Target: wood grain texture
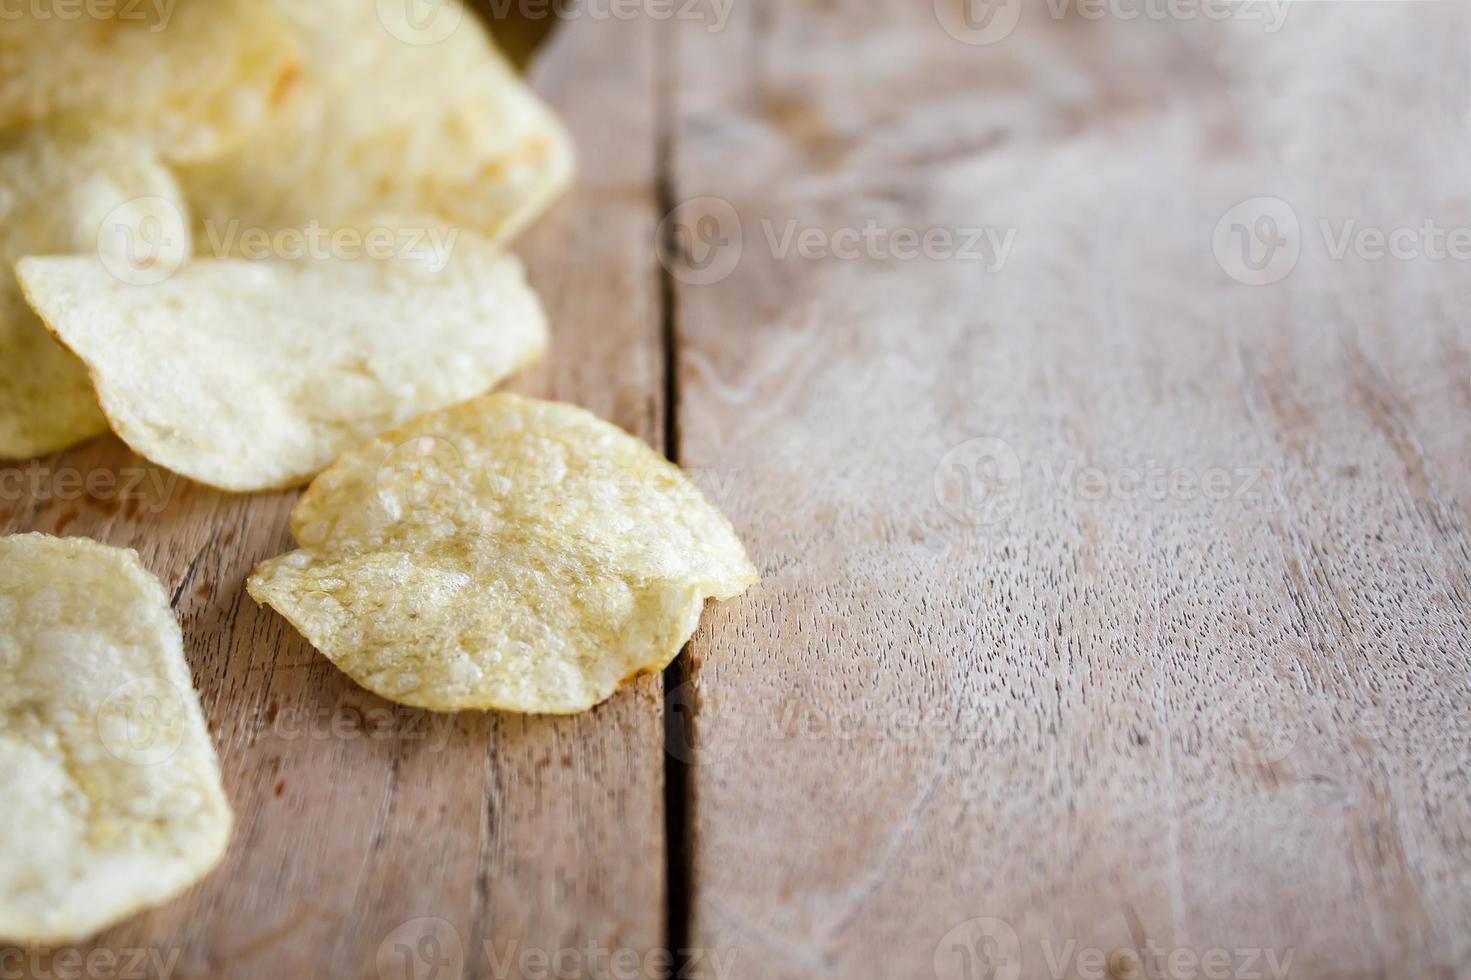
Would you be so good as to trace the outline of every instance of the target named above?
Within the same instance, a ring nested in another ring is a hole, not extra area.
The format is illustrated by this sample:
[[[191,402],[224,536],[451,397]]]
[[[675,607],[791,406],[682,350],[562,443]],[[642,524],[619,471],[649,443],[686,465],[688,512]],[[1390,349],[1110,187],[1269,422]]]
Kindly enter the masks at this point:
[[[675,5],[696,17],[576,17],[564,22],[533,76],[578,136],[579,188],[518,245],[552,317],[553,357],[515,387],[580,403],[660,446],[672,411],[679,460],[735,522],[764,575],[757,590],[709,609],[667,705],[648,677],[585,717],[438,716],[389,705],[356,687],[242,590],[251,566],[288,548],[289,494],[235,498],[172,479],[106,438],[35,466],[0,466],[0,529],[82,534],[135,548],[171,591],[239,819],[226,866],[180,899],[100,936],[96,947],[156,950],[176,978],[521,976],[525,951],[570,951],[573,974],[595,976],[613,949],[633,950],[643,977],[665,976],[659,946],[694,945],[686,976],[709,978],[1455,977],[1471,971],[1471,284],[1467,262],[1331,254],[1345,219],[1376,228],[1471,225],[1464,118],[1471,107],[1471,13],[1451,4],[1297,4],[1282,23],[1081,16],[1077,5],[1031,4],[1011,33],[979,43],[950,1],[750,0],[727,7]],[[1237,215],[1247,234],[1295,235],[1301,254],[1279,282],[1246,286],[1253,269],[1212,237],[1234,205],[1263,197],[1286,205],[1295,233],[1269,202]],[[676,799],[665,809],[665,707]]]
[[[665,926],[662,713],[659,677],[645,678],[591,713],[574,718],[529,718],[470,713],[450,717],[395,706],[362,690],[311,649],[282,619],[248,599],[243,579],[258,561],[293,547],[286,519],[295,494],[243,497],[214,492],[157,470],[110,437],[37,464],[39,494],[31,491],[27,464],[8,465],[0,528],[83,535],[134,548],[174,595],[189,660],[220,755],[238,826],[223,867],[183,897],[115,928],[82,949],[156,949],[175,978],[408,978],[491,975],[530,950],[629,948],[641,955],[661,944]],[[539,61],[534,83],[560,108],[579,141],[583,175],[577,188],[516,245],[547,308],[555,336],[549,361],[516,382],[520,391],[579,403],[658,445],[664,429],[658,267],[650,246],[656,220],[650,23],[592,23],[569,23]],[[71,474],[93,482],[94,495],[70,487]],[[144,484],[121,491],[136,472]]]
[[[693,942],[738,956],[740,977],[1270,976],[1276,968],[1296,978],[1456,976],[1471,968],[1471,729],[1468,452],[1471,448],[1466,262],[1333,256],[1319,220],[1391,227],[1466,224],[1463,174],[1471,28],[1465,10],[1437,5],[1298,4],[1278,31],[1243,21],[1057,18],[1035,3],[1008,37],[971,45],[945,31],[931,3],[740,4],[725,32],[680,29],[673,183],[694,237],[700,214],[725,216],[700,267],[733,266],[726,277],[678,276],[680,460],[704,479],[751,545],[765,581],[756,594],[717,609],[697,638]],[[1301,258],[1279,283],[1246,286],[1241,261],[1212,249],[1214,227],[1234,204],[1263,195],[1284,200],[1298,219]],[[933,229],[1015,232],[1012,250],[895,258],[852,238],[872,226],[889,249]],[[781,242],[814,228],[808,255]]]

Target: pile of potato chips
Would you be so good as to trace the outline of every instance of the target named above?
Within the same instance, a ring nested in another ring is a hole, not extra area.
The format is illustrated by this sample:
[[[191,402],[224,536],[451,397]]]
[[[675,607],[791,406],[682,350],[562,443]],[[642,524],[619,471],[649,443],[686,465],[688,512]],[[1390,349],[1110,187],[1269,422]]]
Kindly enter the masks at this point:
[[[110,427],[139,454],[191,478],[237,492],[298,485],[354,445],[384,430],[481,392],[542,353],[547,343],[543,316],[518,264],[498,246],[548,206],[572,177],[572,142],[553,114],[510,69],[473,16],[461,16],[443,38],[359,0],[182,0],[172,5],[62,21],[39,8],[0,31],[0,201],[5,205],[0,258],[17,273],[0,287],[0,338],[8,355],[0,369],[0,459],[55,452]]]
[[[434,710],[586,711],[634,676],[666,667],[697,627],[705,600],[740,595],[757,577],[731,525],[678,469],[637,439],[576,407],[486,391],[546,351],[549,331],[540,303],[504,244],[559,197],[574,173],[571,140],[556,117],[512,71],[477,18],[453,0],[425,22],[363,0],[180,0],[170,5],[112,5],[64,19],[34,4],[0,28],[0,461],[54,453],[110,429],[139,454],[186,477],[236,493],[311,484],[291,515],[300,550],[262,563],[248,587],[360,684],[389,699]],[[232,819],[166,594],[130,552],[76,539],[17,534],[0,543],[0,780],[22,804],[0,854],[0,941],[49,942],[76,939],[183,889],[219,862]],[[140,751],[129,730],[142,711],[167,751]]]

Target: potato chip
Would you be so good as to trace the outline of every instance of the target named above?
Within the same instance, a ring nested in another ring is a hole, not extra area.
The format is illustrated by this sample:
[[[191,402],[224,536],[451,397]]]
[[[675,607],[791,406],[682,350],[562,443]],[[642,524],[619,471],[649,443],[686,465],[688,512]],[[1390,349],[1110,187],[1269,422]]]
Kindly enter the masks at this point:
[[[302,76],[286,106],[257,136],[225,158],[181,171],[185,189],[200,221],[199,238],[217,254],[235,254],[228,248],[236,230],[360,226],[364,215],[384,211],[434,215],[441,224],[469,228],[504,241],[542,212],[567,187],[573,171],[572,144],[562,124],[498,54],[478,19],[457,0],[421,5],[426,16],[415,18],[416,5],[355,0],[275,0],[280,13],[294,25],[304,57]]]
[[[0,836],[0,942],[57,943],[76,941],[132,913],[167,900],[209,872],[225,853],[233,818],[183,652],[181,633],[161,584],[143,568],[135,553],[86,540],[26,534],[0,538],[0,737],[0,799],[5,800],[5,833]]]
[[[232,491],[253,491],[301,484],[346,450],[415,416],[479,394],[545,351],[546,320],[519,262],[488,243],[462,235],[434,262],[407,253],[382,259],[196,260],[163,282],[145,286],[118,280],[94,257],[26,258],[16,265],[26,297],[56,335],[87,363],[103,409],[117,434],[141,455],[192,479]]]
[[[17,3],[0,24],[0,129],[32,124],[56,115],[76,112],[144,134],[172,161],[201,160],[233,148],[288,95],[300,61],[283,22],[262,0],[147,0],[106,4]]]
[[[534,713],[573,713],[600,703],[631,677],[665,668],[696,629],[705,598],[734,598],[756,581],[756,574],[728,520],[706,500],[681,471],[639,440],[577,407],[496,393],[425,417],[342,458],[315,481],[292,512],[292,529],[302,549],[259,565],[247,584],[252,596],[280,612],[319,650],[362,685],[390,700],[435,710],[494,709]]]
[[[24,458],[55,452],[107,430],[84,366],[52,338],[24,300],[10,267],[24,254],[99,253],[123,273],[179,263],[190,252],[188,226],[177,184],[150,151],[124,135],[60,124],[0,138],[0,324],[0,459]]]

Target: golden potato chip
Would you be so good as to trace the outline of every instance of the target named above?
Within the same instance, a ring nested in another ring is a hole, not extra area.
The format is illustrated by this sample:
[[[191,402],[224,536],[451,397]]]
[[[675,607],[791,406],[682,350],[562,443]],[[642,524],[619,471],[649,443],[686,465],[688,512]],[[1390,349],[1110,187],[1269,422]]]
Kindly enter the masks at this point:
[[[0,137],[0,322],[0,459],[24,458],[54,452],[107,430],[83,365],[50,336],[26,303],[11,270],[15,261],[26,254],[98,253],[123,276],[179,263],[190,252],[188,226],[177,184],[151,152],[126,136],[74,126],[62,125]]]
[[[308,640],[361,685],[393,701],[436,710],[493,709],[540,713],[571,713],[591,708],[632,676],[666,667],[697,627],[705,598],[735,597],[756,581],[756,574],[728,520],[705,499],[683,473],[644,443],[577,407],[496,393],[429,415],[340,459],[314,482],[292,512],[292,529],[302,549],[262,563],[247,582],[251,595],[284,615]]]
[[[94,257],[26,258],[16,265],[26,297],[54,333],[87,364],[103,410],[116,433],[141,455],[192,479],[232,491],[253,491],[302,484],[344,451],[415,416],[481,393],[543,352],[548,341],[544,316],[518,261],[464,234],[431,262],[406,254],[386,258],[269,260],[203,259],[192,262],[164,281],[146,286],[118,280]]]
[[[560,122],[499,55],[478,19],[458,0],[429,4],[351,0],[275,0],[277,8],[296,30],[304,61],[301,79],[286,105],[261,132],[226,158],[182,170],[181,179],[199,221],[199,239],[217,254],[235,254],[229,246],[237,230],[348,226],[377,211],[435,215],[440,222],[506,240],[543,211],[568,184],[574,167],[571,140]]]
[[[0,538],[0,739],[0,798],[5,801],[5,832],[0,837],[0,942],[55,943],[76,941],[132,913],[167,900],[209,872],[226,852],[232,821],[217,762],[184,658],[181,633],[161,584],[143,568],[134,552],[85,540],[26,534]]]
[[[32,124],[58,114],[79,113],[144,134],[172,161],[200,160],[232,148],[288,94],[300,61],[283,22],[262,0],[147,0],[109,4],[18,3],[0,22],[0,129]]]

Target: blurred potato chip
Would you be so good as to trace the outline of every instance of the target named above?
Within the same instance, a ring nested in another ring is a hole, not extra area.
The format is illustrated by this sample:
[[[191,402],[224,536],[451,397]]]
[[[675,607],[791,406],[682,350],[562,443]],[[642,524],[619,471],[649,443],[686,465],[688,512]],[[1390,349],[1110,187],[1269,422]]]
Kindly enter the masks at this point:
[[[477,395],[542,354],[548,341],[544,315],[517,259],[461,234],[438,255],[280,260],[199,259],[164,281],[145,285],[121,281],[94,257],[25,258],[16,266],[27,299],[53,332],[87,364],[103,410],[116,433],[142,456],[199,482],[243,492],[299,485],[348,449],[421,413]]]
[[[107,430],[84,366],[52,338],[24,300],[11,268],[16,260],[27,254],[102,253],[114,268],[144,272],[184,260],[190,249],[188,226],[177,184],[149,149],[120,134],[62,123],[0,138],[0,320],[0,459],[25,458],[55,452]]]
[[[232,821],[217,762],[184,658],[181,633],[161,584],[143,568],[134,552],[84,540],[26,534],[0,538],[0,749],[0,798],[5,800],[5,833],[0,836],[0,942],[57,943],[77,941],[130,914],[167,900],[209,872],[226,852]]]
[[[533,713],[572,713],[593,707],[634,676],[666,667],[697,627],[705,599],[735,597],[756,581],[756,573],[729,522],[678,469],[639,440],[577,407],[495,393],[428,416],[343,457],[315,481],[293,510],[292,527],[301,549],[262,563],[248,581],[250,595],[280,612],[318,649],[363,686],[392,701],[442,711],[493,709]]]
[[[180,172],[205,237],[221,255],[222,229],[237,226],[274,230],[308,225],[344,226],[376,210],[433,214],[442,222],[506,240],[535,218],[565,189],[574,171],[572,143],[561,123],[496,51],[480,21],[458,0],[426,4],[397,0],[374,3],[369,0],[275,0],[281,15],[293,24],[304,59],[302,75],[283,111],[233,154]]]
[[[17,3],[0,24],[0,129],[29,125],[58,114],[79,113],[145,134],[171,162],[201,160],[233,148],[288,94],[300,62],[284,23],[264,0],[143,0],[105,4]]]

